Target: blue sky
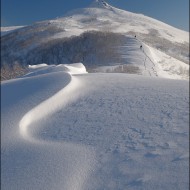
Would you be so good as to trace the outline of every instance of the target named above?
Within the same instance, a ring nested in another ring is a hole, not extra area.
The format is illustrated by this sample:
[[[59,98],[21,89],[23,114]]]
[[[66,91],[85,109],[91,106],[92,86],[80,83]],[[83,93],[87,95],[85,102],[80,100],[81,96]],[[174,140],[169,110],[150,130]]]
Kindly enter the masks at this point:
[[[1,0],[1,26],[22,25],[28,25],[34,22],[54,18],[58,16],[62,16],[64,14],[68,11],[76,8],[80,8],[88,6],[93,0],[13,0]],[[189,0],[107,0],[108,3],[116,7],[130,11],[130,12],[139,13],[149,16],[162,21],[173,26],[184,30],[189,31]]]

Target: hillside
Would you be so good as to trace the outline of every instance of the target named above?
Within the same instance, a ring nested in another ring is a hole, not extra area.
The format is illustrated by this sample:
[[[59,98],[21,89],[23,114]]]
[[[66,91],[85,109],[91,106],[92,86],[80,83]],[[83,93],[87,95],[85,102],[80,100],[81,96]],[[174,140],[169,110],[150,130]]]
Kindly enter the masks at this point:
[[[125,46],[126,39],[124,42],[107,42],[105,34],[109,33],[109,37],[111,36],[121,38],[124,36],[138,39],[137,45],[143,44],[151,48],[152,55],[156,54],[157,59],[152,61],[155,65],[159,65],[161,72],[164,71],[169,78],[188,79],[189,67],[189,36],[188,32],[180,30],[152,18],[139,14],[137,14],[118,9],[107,4],[103,1],[99,0],[93,2],[89,7],[72,11],[61,17],[54,19],[35,23],[35,24],[14,30],[8,34],[1,37],[2,49],[2,67],[5,65],[14,65],[16,62],[22,65],[39,64],[44,62],[50,64],[66,64],[76,62],[83,62],[87,69],[88,70],[90,64],[94,70],[94,64],[98,64],[102,66],[108,66],[109,49],[116,46]],[[89,31],[96,31],[103,34],[102,35],[98,34],[93,38],[101,38],[104,42],[101,48],[105,49],[105,57],[101,55],[98,60],[94,49],[99,49],[101,45],[92,40],[93,36],[87,35],[87,41],[90,45],[91,49],[88,49],[87,56],[86,58],[83,54],[84,60],[79,56],[85,52],[80,52],[80,48],[76,49],[75,47],[72,53],[73,43],[80,43],[80,47],[88,48],[88,44],[80,38],[86,32],[88,35]],[[123,55],[124,48],[119,55],[118,52],[120,49],[115,50],[114,54],[117,53],[117,58],[119,62],[111,58],[112,65],[126,65],[130,59]],[[130,51],[129,46],[126,50],[128,56]],[[60,50],[62,44],[67,49]],[[71,58],[67,54],[69,51]],[[77,51],[77,56],[74,55]],[[141,61],[143,65],[144,60]],[[173,74],[176,76],[171,76]]]

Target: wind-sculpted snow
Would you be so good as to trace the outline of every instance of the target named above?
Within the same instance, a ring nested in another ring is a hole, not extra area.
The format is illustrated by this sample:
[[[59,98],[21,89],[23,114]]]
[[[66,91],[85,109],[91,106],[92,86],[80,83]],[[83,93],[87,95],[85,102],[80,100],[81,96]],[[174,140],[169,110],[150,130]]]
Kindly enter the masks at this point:
[[[61,71],[60,65],[60,72],[51,74],[45,74],[41,76],[19,79],[8,82],[4,82],[2,86],[2,102],[5,104],[2,104],[2,154],[2,189],[62,189],[62,188],[70,190],[77,189],[83,189],[86,180],[90,174],[90,170],[93,169],[94,161],[94,153],[93,149],[84,146],[71,143],[53,143],[44,141],[31,135],[30,131],[38,120],[47,118],[54,112],[62,108],[77,97],[77,90],[81,87],[80,82],[69,74]],[[81,68],[81,73],[84,69],[81,64],[74,64],[73,67],[76,73],[77,68]],[[15,87],[18,92],[14,94],[16,97],[10,92],[15,90]],[[14,105],[8,103],[10,100],[14,101]],[[15,111],[20,107],[19,112]],[[26,93],[23,93],[23,89],[25,89]],[[14,151],[10,151],[13,147]],[[73,71],[69,69],[71,73]]]
[[[20,122],[19,126],[20,128],[20,132],[24,139],[31,140],[33,139],[28,132],[30,130],[29,127],[34,123],[46,117],[59,110],[70,102],[77,97],[77,91],[79,91],[81,86],[80,82],[74,77],[71,77],[69,84],[50,98],[35,107],[27,113],[24,116]],[[56,66],[50,66],[45,69],[40,69],[41,72],[61,72],[63,68],[63,70],[67,69],[68,73],[77,73],[77,74],[81,73],[85,73],[85,71],[84,67],[80,64],[74,64],[69,66],[65,65],[64,68],[62,65]],[[64,100],[63,102],[63,98],[64,96]],[[50,68],[50,70],[47,69]]]
[[[24,116],[20,122],[19,127],[20,125],[20,132],[23,137],[28,140],[32,140],[32,138],[28,132],[30,129],[29,130],[30,124],[31,126],[34,121],[34,123],[43,118],[47,117],[56,111],[65,106],[65,104],[66,104],[71,101],[72,97],[70,94],[72,94],[72,93],[76,95],[76,93],[74,90],[78,88],[79,91],[80,85],[80,84],[76,79],[72,77],[70,83],[60,91],[54,95],[50,98],[40,104],[31,110],[26,114]],[[65,96],[64,101],[62,100],[63,96]]]
[[[48,66],[44,64],[37,66],[30,66],[30,75],[17,79],[3,82],[1,86],[2,93],[1,104],[2,117],[1,128],[1,169],[2,173],[1,180],[1,190],[21,190],[32,189],[61,190],[92,190],[103,189],[107,190],[124,189],[139,190],[165,189],[169,190],[178,189],[188,189],[188,161],[189,157],[188,142],[189,132],[188,128],[189,116],[188,82],[181,80],[171,80],[133,75],[119,74],[87,74],[85,68],[81,63],[70,65]]]

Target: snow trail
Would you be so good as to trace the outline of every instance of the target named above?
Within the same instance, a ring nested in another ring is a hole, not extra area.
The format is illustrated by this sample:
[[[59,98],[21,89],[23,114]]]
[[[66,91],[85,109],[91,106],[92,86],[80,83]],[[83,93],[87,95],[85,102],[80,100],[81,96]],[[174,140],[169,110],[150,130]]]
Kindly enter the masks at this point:
[[[140,69],[140,73],[139,74],[147,76],[156,77],[158,77],[157,70],[158,69],[155,64],[153,59],[151,57],[151,53],[149,47],[144,43],[136,37],[128,36],[126,36],[126,41],[124,45],[118,47],[118,51],[121,55],[122,59],[124,65],[129,66],[135,66],[139,68]]]

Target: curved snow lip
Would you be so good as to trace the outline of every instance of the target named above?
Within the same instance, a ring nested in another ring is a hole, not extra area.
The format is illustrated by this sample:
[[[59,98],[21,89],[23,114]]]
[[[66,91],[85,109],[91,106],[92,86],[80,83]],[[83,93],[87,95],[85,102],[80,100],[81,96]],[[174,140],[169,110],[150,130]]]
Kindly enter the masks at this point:
[[[45,64],[47,63],[41,63],[43,64],[33,65],[29,65],[29,67],[28,65],[29,69],[35,69],[42,68],[49,65]]]
[[[35,65],[29,65],[30,72],[23,76],[26,77],[31,77],[45,74],[57,72],[66,72],[72,74],[83,74],[87,73],[86,69],[82,63],[78,63],[68,64],[70,65],[66,64],[52,65],[48,65],[44,63],[43,64]]]
[[[10,26],[8,27],[1,27],[1,36],[3,36],[10,33],[15,31],[21,28],[27,27],[25,26]]]
[[[34,123],[39,121],[51,115],[52,114],[65,106],[76,99],[78,95],[77,92],[80,88],[82,84],[80,82],[75,76],[72,76],[72,74],[76,74],[87,73],[85,68],[82,63],[77,63],[69,65],[48,66],[44,64],[39,66],[33,66],[33,68],[39,68],[43,67],[43,69],[37,70],[37,72],[32,73],[33,76],[45,73],[47,74],[47,72],[49,68],[49,72],[62,72],[66,69],[68,71],[63,73],[70,76],[70,82],[59,91],[51,97],[46,100],[42,102],[38,105],[25,114],[20,121],[19,126],[21,136],[26,140],[28,140],[34,142],[38,141],[37,142],[41,141],[40,139],[36,139],[36,137],[31,135],[30,131],[32,127],[31,127]]]
[[[12,189],[16,190],[25,189],[43,189],[50,190],[54,189],[79,190],[85,189],[88,179],[95,167],[96,161],[96,155],[93,147],[79,144],[72,142],[52,142],[35,135],[34,130],[41,127],[41,125],[37,126],[35,122],[41,123],[41,120],[47,119],[47,117],[51,117],[51,114],[59,108],[64,109],[64,106],[75,100],[78,96],[77,92],[83,84],[77,77],[70,74],[72,68],[66,72],[63,71],[44,74],[41,76],[34,75],[33,77],[15,79],[15,81],[9,81],[8,84],[3,84],[3,119],[2,123],[3,127],[2,150],[2,189]],[[75,64],[78,65],[78,69],[83,68],[81,64]],[[53,101],[58,101],[62,103],[58,104]],[[63,66],[57,66],[61,70]],[[44,69],[52,66],[45,66]]]
[[[64,155],[60,162],[59,160],[57,164],[65,165],[62,163],[63,161],[66,163],[67,167],[63,169],[62,174],[63,172],[63,178],[61,182],[64,186],[61,186],[68,190],[80,190],[84,189],[84,187],[92,171],[96,164],[95,157],[95,151],[90,147],[70,142],[62,142],[62,143],[51,141],[46,140],[48,139],[43,139],[33,133],[33,129],[35,132],[35,123],[47,118],[47,117],[51,117],[52,114],[62,109],[67,105],[72,102],[78,97],[79,93],[77,93],[80,89],[83,84],[80,81],[76,76],[72,76],[72,72],[76,74],[78,69],[79,74],[86,73],[83,64],[75,64],[70,66],[65,66],[70,72],[63,72],[63,74],[70,76],[70,81],[59,91],[51,97],[46,100],[42,102],[38,105],[25,114],[20,121],[19,126],[19,131],[22,138],[32,144],[37,144],[37,146],[41,145],[47,147],[52,148],[57,150]],[[56,67],[62,67],[61,65]]]
[[[80,83],[75,77],[71,77],[70,83],[65,87],[54,95],[40,104],[35,107],[27,113],[24,116],[21,120],[19,125],[20,131],[21,136],[25,139],[31,141],[35,142],[37,139],[31,135],[29,132],[29,127],[34,123],[44,118],[49,116],[56,111],[65,106],[71,101],[72,101],[76,98],[75,97],[71,95],[76,89],[80,88]],[[64,97],[64,102],[63,99],[63,95]]]

